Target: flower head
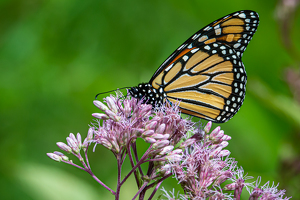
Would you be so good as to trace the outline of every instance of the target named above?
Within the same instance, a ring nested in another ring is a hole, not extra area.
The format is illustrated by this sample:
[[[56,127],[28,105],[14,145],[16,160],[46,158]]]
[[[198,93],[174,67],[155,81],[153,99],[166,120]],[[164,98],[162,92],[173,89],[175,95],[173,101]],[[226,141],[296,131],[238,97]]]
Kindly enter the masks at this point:
[[[129,97],[124,99],[121,93],[117,92],[116,96],[105,97],[104,102],[94,100],[94,104],[103,112],[92,114],[97,120],[89,129],[87,136],[82,143],[82,138],[79,132],[76,136],[71,132],[66,139],[68,143],[57,142],[58,147],[62,150],[75,156],[80,160],[82,167],[76,164],[61,152],[46,153],[48,156],[55,161],[67,163],[86,171],[93,176],[96,181],[113,193],[117,194],[104,184],[92,173],[88,159],[87,150],[91,143],[95,143],[94,148],[98,145],[102,145],[114,153],[118,163],[118,169],[121,169],[126,156],[128,156],[131,163],[132,169],[119,184],[122,185],[129,176],[134,173],[138,184],[144,183],[138,187],[147,188],[153,187],[156,183],[155,192],[163,180],[174,174],[176,178],[181,185],[185,193],[184,195],[175,195],[174,189],[170,194],[164,190],[164,196],[171,200],[179,198],[183,200],[192,199],[196,200],[209,199],[213,200],[218,199],[239,199],[244,187],[249,191],[251,200],[262,199],[290,199],[282,196],[285,194],[285,190],[277,190],[278,185],[274,185],[270,186],[269,181],[259,189],[260,177],[255,183],[247,183],[246,180],[253,177],[246,176],[242,167],[237,167],[237,163],[234,159],[229,157],[230,153],[226,148],[231,137],[227,135],[218,127],[210,132],[212,123],[208,122],[204,128],[196,127],[194,123],[188,119],[181,118],[178,104],[174,104],[170,105],[168,102],[162,105],[154,107],[151,105],[141,103],[144,101]],[[139,159],[135,141],[136,142],[137,139],[144,140],[150,146]],[[148,172],[144,174],[141,165],[148,162]],[[223,186],[220,185],[226,181],[233,182]],[[80,155],[82,150],[85,156]],[[134,172],[139,171],[139,176]],[[233,194],[227,191],[234,191]],[[136,194],[137,196],[141,190]]]
[[[232,177],[234,173],[233,170],[237,164],[235,160],[227,157],[230,153],[229,151],[224,149],[228,144],[221,140],[224,136],[224,132],[218,127],[208,135],[204,135],[210,132],[211,123],[208,123],[203,130],[196,130],[196,134],[181,144],[181,147],[186,147],[181,162],[177,163],[173,163],[172,169],[175,176],[185,191],[186,194],[192,199],[204,199],[209,197],[213,199],[222,199],[221,196],[228,199],[231,195],[225,194],[219,191],[214,188],[219,188],[222,183]]]
[[[171,105],[168,103],[154,107],[151,105],[141,103],[144,101],[129,97],[125,99],[120,99],[124,96],[118,92],[115,97],[112,95],[104,99],[107,105],[99,101],[94,101],[94,104],[105,113],[94,113],[93,116],[100,119],[94,126],[94,137],[91,143],[100,144],[104,146],[115,154],[117,154],[123,150],[130,148],[133,143],[139,138],[151,144],[148,154],[148,158],[154,159],[158,162],[155,165],[158,171],[166,172],[165,168],[162,167],[169,162],[179,162],[182,158],[182,150],[174,147],[184,138],[185,138],[188,131],[193,131],[192,128],[194,123],[187,119],[181,118],[179,110],[178,104]]]

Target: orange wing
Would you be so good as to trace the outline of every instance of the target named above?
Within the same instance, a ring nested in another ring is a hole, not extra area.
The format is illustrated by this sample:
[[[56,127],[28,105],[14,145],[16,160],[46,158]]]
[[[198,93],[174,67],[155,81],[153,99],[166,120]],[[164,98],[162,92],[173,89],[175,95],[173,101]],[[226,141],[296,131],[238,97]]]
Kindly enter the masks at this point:
[[[244,66],[241,60],[242,55],[256,30],[259,22],[258,14],[253,11],[239,11],[226,16],[210,24],[196,33],[178,48],[159,68],[151,79],[150,84],[157,90],[162,88],[166,95],[167,100],[174,103],[180,100],[180,108],[183,113],[195,116],[216,122],[224,122],[230,119],[238,111],[242,104],[245,96],[245,87],[247,78]]]
[[[171,54],[168,58],[156,71],[149,82],[130,89],[130,95],[138,98],[145,97],[148,103],[153,104],[160,104],[166,101],[173,103],[180,101],[179,107],[183,113],[191,115],[215,122],[220,123],[225,122],[234,116],[241,106],[245,96],[245,89],[247,78],[244,66],[241,60],[242,55],[257,29],[259,18],[256,12],[247,10],[243,10],[228,15],[213,22],[193,35]]]

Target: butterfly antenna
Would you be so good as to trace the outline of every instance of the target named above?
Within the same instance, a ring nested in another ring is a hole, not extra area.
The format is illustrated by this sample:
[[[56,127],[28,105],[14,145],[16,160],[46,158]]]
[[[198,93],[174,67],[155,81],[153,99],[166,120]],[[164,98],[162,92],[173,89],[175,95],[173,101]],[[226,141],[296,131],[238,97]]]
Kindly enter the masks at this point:
[[[98,93],[95,97],[96,100],[99,95],[112,92],[123,89],[129,88],[131,87],[121,87],[123,88],[118,88],[118,89],[104,92],[100,93]]]

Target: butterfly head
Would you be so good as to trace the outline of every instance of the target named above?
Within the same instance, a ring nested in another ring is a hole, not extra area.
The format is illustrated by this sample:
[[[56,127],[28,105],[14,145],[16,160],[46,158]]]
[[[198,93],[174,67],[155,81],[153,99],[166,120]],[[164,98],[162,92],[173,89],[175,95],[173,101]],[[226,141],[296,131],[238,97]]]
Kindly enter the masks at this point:
[[[145,103],[150,104],[154,105],[153,106],[161,104],[164,102],[164,97],[166,96],[163,90],[163,89],[156,90],[156,89],[151,86],[151,84],[147,83],[141,83],[136,87],[132,87],[129,89],[129,93],[131,96],[140,100],[142,99],[145,100]]]

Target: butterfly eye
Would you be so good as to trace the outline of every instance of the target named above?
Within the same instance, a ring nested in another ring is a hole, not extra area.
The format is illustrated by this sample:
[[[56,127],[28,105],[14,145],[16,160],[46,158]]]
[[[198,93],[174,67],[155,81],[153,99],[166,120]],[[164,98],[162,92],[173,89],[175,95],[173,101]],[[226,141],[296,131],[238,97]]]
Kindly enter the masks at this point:
[[[245,95],[245,89],[247,77],[241,58],[247,46],[257,29],[259,22],[259,17],[256,12],[248,10],[243,10],[228,15],[213,22],[200,30],[193,35],[170,55],[156,71],[148,84],[141,84],[137,87],[133,89],[134,96],[139,93],[138,98],[144,97],[152,100],[147,103],[156,104],[161,104],[166,100],[171,103],[176,103],[180,101],[179,107],[183,113],[219,123],[226,122],[234,116],[242,105]],[[145,92],[145,88],[153,92]]]

